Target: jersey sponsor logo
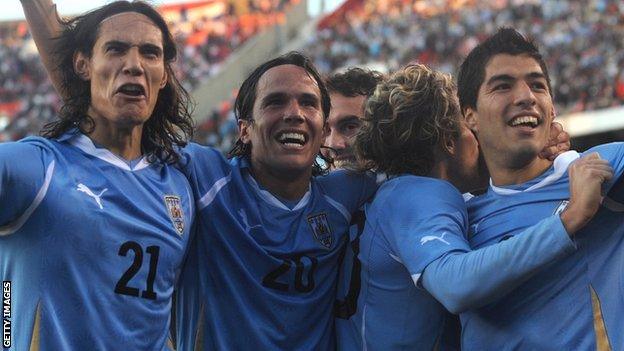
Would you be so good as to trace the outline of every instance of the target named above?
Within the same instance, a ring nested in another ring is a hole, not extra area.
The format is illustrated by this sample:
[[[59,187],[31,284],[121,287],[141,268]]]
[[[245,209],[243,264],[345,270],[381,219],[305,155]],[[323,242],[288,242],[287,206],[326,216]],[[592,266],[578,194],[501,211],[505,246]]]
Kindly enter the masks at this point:
[[[93,198],[96,202],[100,209],[103,209],[102,201],[101,197],[108,189],[106,188],[96,195],[90,188],[85,185],[81,183],[79,183],[76,190],[77,190],[84,193],[88,196]]]
[[[180,235],[182,235],[185,227],[184,221],[184,217],[182,208],[181,203],[181,197],[174,195],[166,195],[164,198],[165,203],[171,220],[174,228],[178,233]]]
[[[567,200],[563,200],[558,206],[553,213],[553,215],[560,215],[565,209],[569,203],[569,201]]]
[[[11,333],[11,281],[3,281],[2,288],[3,286],[2,295],[2,308],[3,342],[3,348],[7,348],[11,347],[12,336]]]
[[[323,246],[326,248],[331,248],[333,241],[333,237],[331,229],[325,213],[320,213],[322,214],[312,215],[307,218],[308,223],[316,240]]]
[[[420,239],[420,242],[421,246],[429,242],[434,241],[436,240],[446,244],[446,245],[450,245],[450,243],[448,241],[444,240],[444,238],[447,233],[445,231],[441,236],[437,236],[431,235],[425,236]]]

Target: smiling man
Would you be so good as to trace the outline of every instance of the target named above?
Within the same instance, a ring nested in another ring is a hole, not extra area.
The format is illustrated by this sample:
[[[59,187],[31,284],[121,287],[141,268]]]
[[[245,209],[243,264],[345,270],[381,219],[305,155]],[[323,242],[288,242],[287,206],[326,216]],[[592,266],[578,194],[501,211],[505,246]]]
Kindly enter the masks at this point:
[[[242,84],[235,103],[235,113],[239,122],[239,140],[231,153],[232,159],[228,162],[214,149],[192,145],[186,148],[189,164],[185,167],[198,200],[199,221],[197,247],[191,251],[182,279],[178,308],[178,345],[179,349],[234,350],[259,349],[274,350],[335,349],[333,311],[340,254],[348,238],[347,232],[352,213],[374,192],[376,186],[373,178],[344,171],[314,177],[322,172],[316,161],[323,140],[327,134],[326,122],[330,109],[329,94],[319,74],[306,56],[293,52],[266,62],[257,67]]]
[[[364,106],[367,98],[372,95],[376,87],[383,79],[383,75],[378,72],[356,67],[352,67],[343,72],[333,74],[326,79],[326,83],[330,96],[332,107],[328,120],[329,133],[324,142],[323,154],[333,160],[332,167],[340,169],[355,164],[355,156],[352,144],[355,136],[360,128],[364,114]]]
[[[60,84],[66,93],[59,119],[46,126],[43,138],[37,137],[0,145],[0,279],[12,282],[13,350],[164,350],[168,330],[172,292],[189,242],[194,206],[188,181],[182,172],[170,164],[180,158],[175,151],[191,132],[192,121],[187,111],[187,95],[174,78],[170,65],[176,54],[176,48],[165,21],[153,8],[144,3],[115,2],[69,21],[56,42]]]
[[[555,116],[547,67],[536,46],[512,28],[503,28],[472,51],[461,66],[458,78],[460,104],[469,123],[477,135],[491,176],[490,185],[486,193],[467,202],[470,222],[468,238],[472,249],[484,248],[522,233],[524,229],[555,213],[574,222],[588,221],[593,210],[596,214],[576,236],[577,251],[571,256],[555,261],[509,294],[492,304],[462,315],[462,350],[532,349],[539,350],[620,350],[624,348],[624,298],[622,286],[622,263],[624,259],[624,187],[621,180],[624,170],[624,144],[616,143],[598,146],[581,155],[574,151],[563,153],[553,162],[539,158],[538,153],[546,142],[549,124]],[[574,210],[569,188],[576,188],[588,198],[605,196],[601,206],[583,214]],[[589,172],[593,175],[583,182],[574,182],[574,173]],[[608,173],[609,165],[614,169],[613,179]]]

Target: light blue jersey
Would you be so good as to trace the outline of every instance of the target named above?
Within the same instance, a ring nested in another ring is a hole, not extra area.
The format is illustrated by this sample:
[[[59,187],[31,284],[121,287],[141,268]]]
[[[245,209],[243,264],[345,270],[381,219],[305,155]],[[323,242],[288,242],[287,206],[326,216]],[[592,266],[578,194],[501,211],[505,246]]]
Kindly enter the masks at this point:
[[[447,181],[404,174],[392,179],[381,186],[371,205],[366,208],[366,223],[359,239],[360,276],[351,276],[351,287],[345,303],[348,309],[339,310],[338,316],[349,320],[337,320],[338,350],[454,350],[459,348],[458,321],[447,310],[456,313],[481,306],[506,293],[525,280],[549,262],[574,250],[574,245],[567,234],[558,216],[552,216],[527,229],[527,235],[509,240],[499,245],[471,252],[465,237],[468,226],[466,208],[461,194]],[[344,311],[356,311],[352,316]],[[354,297],[358,303],[351,302]]]
[[[462,350],[608,350],[624,350],[624,213],[624,189],[622,178],[624,171],[624,143],[614,143],[595,147],[587,152],[598,152],[602,158],[608,160],[615,171],[614,179],[603,188],[608,194],[595,217],[580,231],[575,235],[578,249],[574,254],[551,264],[506,296],[485,307],[462,315]],[[476,249],[497,243],[518,234],[525,228],[548,216],[563,211],[569,199],[569,180],[567,171],[569,164],[579,157],[578,153],[570,151],[559,156],[550,169],[540,176],[524,184],[504,187],[490,187],[487,193],[468,201],[470,220],[469,238],[471,246]]]
[[[158,162],[150,163],[145,158],[132,167],[105,149],[96,148],[89,138],[79,133],[66,135],[58,140],[31,138],[19,142],[0,145],[0,276],[2,281],[10,282],[10,328],[10,350],[165,350],[173,289],[188,243],[194,207],[189,183],[179,170]]]
[[[338,171],[322,177],[312,178],[309,189],[300,201],[289,206],[260,187],[251,175],[248,160],[239,158],[227,161],[218,151],[190,144],[185,150],[189,157],[187,172],[196,191],[198,214],[197,250],[191,252],[184,272],[177,306],[178,348],[185,350],[195,347],[206,350],[330,350],[335,347],[333,312],[340,251],[347,241],[351,215],[376,189],[374,178]]]

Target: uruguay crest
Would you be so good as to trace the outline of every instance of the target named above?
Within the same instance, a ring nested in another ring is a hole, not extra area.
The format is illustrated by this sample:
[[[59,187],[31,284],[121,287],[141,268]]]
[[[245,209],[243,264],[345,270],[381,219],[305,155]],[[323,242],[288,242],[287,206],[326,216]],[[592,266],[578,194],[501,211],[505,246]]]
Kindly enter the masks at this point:
[[[333,242],[333,237],[331,229],[325,213],[309,216],[307,219],[309,225],[316,240],[322,245],[326,248],[330,248]]]
[[[179,233],[177,234],[182,235],[185,227],[184,222],[184,217],[180,197],[175,195],[165,195],[164,200],[171,220],[174,228]]]

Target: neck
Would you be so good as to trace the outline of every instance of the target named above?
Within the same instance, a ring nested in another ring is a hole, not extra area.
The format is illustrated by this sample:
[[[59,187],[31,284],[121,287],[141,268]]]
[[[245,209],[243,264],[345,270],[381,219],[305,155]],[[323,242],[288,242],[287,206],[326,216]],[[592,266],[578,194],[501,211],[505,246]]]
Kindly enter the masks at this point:
[[[305,194],[309,187],[311,175],[311,170],[294,174],[291,172],[277,172],[267,169],[261,165],[254,165],[252,162],[251,173],[254,178],[261,186],[272,194],[289,201],[295,201],[301,199]]]
[[[526,164],[520,167],[502,162],[498,163],[488,159],[486,155],[486,161],[493,184],[497,186],[520,184],[524,183],[541,175],[552,165],[552,161],[551,161],[537,157],[537,156]]]
[[[464,179],[467,178],[459,174],[455,175],[452,171],[450,166],[448,162],[453,162],[446,159],[442,160],[439,160],[435,162],[428,176],[434,178],[448,181],[452,184],[462,193],[472,190],[470,185],[469,179]]]
[[[142,131],[143,127],[141,124],[136,125],[120,127],[107,121],[98,120],[93,131],[89,136],[94,142],[107,149],[114,154],[126,160],[133,160],[142,155],[141,145]]]

